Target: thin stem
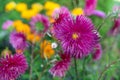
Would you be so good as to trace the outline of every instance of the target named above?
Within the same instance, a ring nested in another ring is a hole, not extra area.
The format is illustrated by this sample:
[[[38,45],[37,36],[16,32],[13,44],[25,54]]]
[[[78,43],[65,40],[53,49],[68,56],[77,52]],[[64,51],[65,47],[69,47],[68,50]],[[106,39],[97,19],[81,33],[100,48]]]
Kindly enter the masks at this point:
[[[75,8],[76,2],[73,0],[71,0],[71,1],[73,8]]]
[[[77,61],[74,57],[74,63],[76,76],[76,80],[79,80],[78,76],[77,67]]]
[[[46,72],[49,65],[50,64],[52,64],[50,62],[48,63],[45,65],[44,64],[43,70],[40,74],[38,78],[38,80],[41,80],[41,78],[45,72]]]
[[[83,80],[85,79],[85,64],[86,58],[84,58],[83,61],[83,66],[82,64],[83,68],[82,73],[83,75],[82,76]]]
[[[34,45],[33,43],[31,47],[31,51],[30,64],[30,71],[29,80],[32,80],[32,73],[33,69],[32,71],[33,67],[32,69],[33,64],[33,60],[34,50]]]
[[[116,13],[111,12],[113,13],[108,14],[105,19],[103,19],[102,23],[98,26],[97,31],[99,31],[105,23],[108,18],[112,15]]]
[[[107,65],[101,73],[98,79],[98,80],[102,80],[101,79],[103,75],[109,68],[115,64],[120,61],[120,59],[117,60]]]
[[[79,0],[75,0],[77,8],[79,5]]]
[[[73,80],[74,78],[70,72],[69,70],[68,73],[71,77],[72,79]]]

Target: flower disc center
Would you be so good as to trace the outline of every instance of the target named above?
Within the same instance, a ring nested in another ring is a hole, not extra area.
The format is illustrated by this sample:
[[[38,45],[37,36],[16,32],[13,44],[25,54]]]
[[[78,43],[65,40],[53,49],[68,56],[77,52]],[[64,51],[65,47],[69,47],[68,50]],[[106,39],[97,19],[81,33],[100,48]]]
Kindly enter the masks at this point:
[[[73,33],[72,36],[73,39],[75,40],[79,37],[77,33]]]

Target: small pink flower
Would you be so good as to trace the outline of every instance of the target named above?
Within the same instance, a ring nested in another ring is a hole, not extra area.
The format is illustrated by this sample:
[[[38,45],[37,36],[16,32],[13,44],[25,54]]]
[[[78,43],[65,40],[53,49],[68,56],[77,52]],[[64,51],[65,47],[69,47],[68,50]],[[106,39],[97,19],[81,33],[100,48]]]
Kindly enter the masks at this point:
[[[4,30],[6,30],[13,25],[13,21],[9,20],[7,20],[7,21],[3,23],[2,28]]]
[[[120,33],[120,17],[116,18],[118,19],[114,19],[114,24],[112,28],[110,30],[108,34],[111,35],[115,35],[119,33]]]
[[[16,50],[20,50],[24,51],[27,46],[26,38],[24,34],[22,33],[16,32],[12,32],[10,35],[9,40],[12,45]]]
[[[66,72],[69,68],[70,64],[70,56],[66,55],[67,54],[62,54],[61,57],[62,60],[57,62],[56,63],[49,71],[53,76],[64,77]]]
[[[45,32],[50,26],[50,23],[48,17],[44,15],[40,14],[35,15],[37,16],[32,17],[31,21],[30,22],[30,23],[32,30],[36,30],[41,27],[44,29],[41,31]],[[39,23],[41,25],[38,26],[35,24]]]
[[[15,53],[17,54],[13,55],[6,56],[6,58],[1,58],[0,61],[0,80],[13,80],[17,79],[20,75],[24,73],[28,67],[28,66],[25,56],[23,54],[19,54]]]
[[[95,47],[95,52],[93,54],[93,60],[95,61],[100,59],[102,55],[102,49],[101,44],[97,44]]]
[[[85,10],[85,15],[89,16],[94,15],[99,17],[104,18],[106,17],[105,13],[99,10],[96,10],[97,2],[97,0],[85,0],[85,5],[84,12]]]
[[[60,22],[61,19],[65,19],[62,17],[66,17],[71,16],[70,12],[69,12],[68,8],[64,7],[61,7],[61,8],[54,10],[53,15],[53,17],[55,20]]]
[[[96,8],[97,4],[97,0],[85,0],[85,7],[84,11],[85,9],[85,14],[89,16],[92,15],[93,12]]]

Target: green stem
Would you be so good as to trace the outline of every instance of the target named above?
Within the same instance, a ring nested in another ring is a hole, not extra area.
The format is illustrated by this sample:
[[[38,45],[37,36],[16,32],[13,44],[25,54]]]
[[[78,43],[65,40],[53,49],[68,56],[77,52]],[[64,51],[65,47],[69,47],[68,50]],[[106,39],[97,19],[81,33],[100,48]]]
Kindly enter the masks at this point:
[[[116,13],[111,12],[113,13],[108,14],[105,19],[103,19],[102,23],[98,26],[97,31],[99,31],[105,23],[108,18],[114,14]]]
[[[34,44],[32,44],[31,53],[30,61],[31,59],[30,64],[30,71],[29,80],[32,80],[32,73],[33,69],[32,71],[33,67],[32,69],[33,64],[33,60],[34,50]]]
[[[72,80],[74,79],[74,78],[70,72],[69,70],[68,73],[70,76]]]
[[[76,80],[79,80],[78,76],[77,67],[77,61],[74,57],[74,63],[76,76]]]
[[[44,64],[43,70],[40,74],[38,78],[38,80],[41,80],[41,78],[47,70],[48,66],[52,63],[48,62],[45,66]]]
[[[83,68],[82,73],[83,75],[82,76],[83,80],[85,80],[85,64],[86,58],[84,58],[83,60],[83,64],[82,67],[83,65],[82,70]]]
[[[102,80],[101,79],[103,75],[109,68],[115,64],[120,61],[120,59],[119,59],[115,61],[114,61],[106,66],[102,72],[101,73],[98,79],[98,80]]]
[[[71,0],[72,6],[74,9],[76,5],[76,2],[73,0]]]
[[[77,8],[79,5],[79,0],[75,0]]]

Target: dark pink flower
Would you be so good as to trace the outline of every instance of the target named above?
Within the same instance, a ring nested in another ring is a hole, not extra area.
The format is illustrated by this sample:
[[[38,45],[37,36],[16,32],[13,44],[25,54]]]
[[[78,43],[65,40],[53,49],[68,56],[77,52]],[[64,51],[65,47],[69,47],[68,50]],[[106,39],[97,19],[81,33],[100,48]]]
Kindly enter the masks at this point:
[[[1,58],[0,61],[0,80],[14,80],[18,78],[16,77],[18,77],[25,72],[25,71],[28,67],[28,66],[25,56],[22,54],[16,54],[14,55],[6,56],[6,58]]]
[[[2,26],[2,29],[5,30],[6,30],[13,25],[13,21],[9,20],[8,20],[4,22]]]
[[[13,32],[10,34],[9,40],[13,47],[17,50],[23,50],[21,51],[25,50],[25,49],[27,46],[26,38],[24,34],[23,33]]]
[[[61,23],[62,24],[54,23],[54,34],[56,38],[60,41],[63,49],[65,53],[66,53],[72,56],[73,57],[77,58],[81,58],[88,55],[93,49],[98,42],[99,41],[99,37],[98,34],[94,28],[94,26],[91,20],[88,18],[82,15],[81,16],[77,16],[76,19],[70,18],[71,19],[67,18],[64,18]]]
[[[85,14],[89,16],[92,15],[93,12],[96,8],[97,4],[97,0],[85,0],[85,7],[84,11],[85,9]]]
[[[40,14],[35,15],[37,16],[32,17],[31,21],[30,22],[30,23],[32,30],[38,30],[39,28],[40,31],[44,31],[44,32],[49,28],[50,24],[49,20],[47,16]]]
[[[97,17],[105,18],[106,16],[104,12],[97,10],[96,9],[97,4],[97,0],[85,0],[85,8],[84,9],[85,15],[89,16],[94,15],[99,16]]]
[[[56,9],[53,14],[53,18],[54,18],[57,24],[57,22],[59,23],[63,20],[61,19],[67,18],[71,18],[68,16],[72,16],[71,15],[69,11],[66,7],[61,7],[60,9]]]
[[[93,54],[93,60],[95,60],[95,61],[100,59],[102,55],[102,49],[101,44],[97,44],[95,47],[95,52]]]
[[[56,63],[49,71],[53,76],[64,77],[66,72],[69,68],[70,64],[70,56],[66,55],[67,54],[62,54],[61,57],[62,60],[57,62]]]
[[[120,17],[118,17],[118,18],[114,20],[114,24],[112,28],[110,30],[108,34],[111,35],[115,35],[120,32]]]

